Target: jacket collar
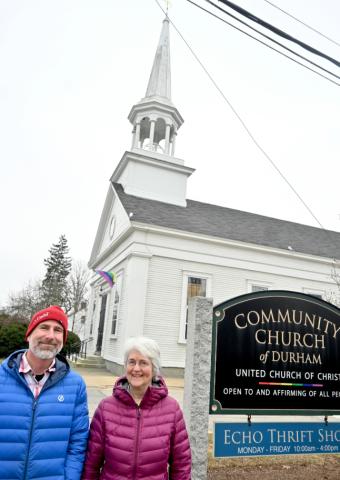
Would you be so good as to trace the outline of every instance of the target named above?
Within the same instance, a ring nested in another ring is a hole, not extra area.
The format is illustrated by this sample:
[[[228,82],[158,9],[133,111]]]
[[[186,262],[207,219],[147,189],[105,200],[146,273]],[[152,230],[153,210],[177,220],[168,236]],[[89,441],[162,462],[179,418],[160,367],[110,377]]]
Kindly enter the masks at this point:
[[[152,384],[148,387],[140,404],[140,408],[153,406],[155,404],[160,400],[168,395],[168,390],[164,380],[162,377],[158,376],[153,379]],[[135,405],[135,402],[128,389],[128,381],[125,375],[118,379],[115,384],[113,390],[113,395],[121,401],[126,404]]]
[[[63,377],[70,371],[70,367],[66,359],[59,354],[55,358],[55,372],[51,372],[51,374],[46,384],[47,385],[53,384],[60,380]],[[8,370],[8,372],[14,375],[19,375],[19,368],[22,356],[27,350],[19,350],[12,353],[3,363],[4,368]]]

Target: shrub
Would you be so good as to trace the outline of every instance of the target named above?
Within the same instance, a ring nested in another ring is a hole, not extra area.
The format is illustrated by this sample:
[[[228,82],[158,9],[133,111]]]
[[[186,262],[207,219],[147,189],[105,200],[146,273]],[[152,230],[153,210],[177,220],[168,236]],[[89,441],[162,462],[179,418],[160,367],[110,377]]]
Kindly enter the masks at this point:
[[[78,354],[80,351],[81,345],[81,341],[78,335],[73,332],[69,331],[68,330],[68,335],[66,343],[63,348],[61,352],[62,355],[64,356],[76,353]]]
[[[27,328],[27,324],[12,323],[8,324],[0,324],[0,358],[4,358],[8,356],[16,350],[25,349],[28,347],[28,343],[25,340],[25,335]],[[60,353],[66,357],[66,354],[79,353],[80,347],[81,342],[79,336],[74,333],[69,331],[67,340],[65,345]]]
[[[27,343],[25,340],[25,336],[27,325],[15,323],[5,324],[0,325],[0,357],[2,358],[6,357],[16,350],[27,348]]]
[[[26,321],[21,317],[17,316],[19,315],[14,315],[6,313],[1,313],[0,316],[0,325],[8,325],[13,323],[18,324],[25,324],[27,327],[27,321]]]

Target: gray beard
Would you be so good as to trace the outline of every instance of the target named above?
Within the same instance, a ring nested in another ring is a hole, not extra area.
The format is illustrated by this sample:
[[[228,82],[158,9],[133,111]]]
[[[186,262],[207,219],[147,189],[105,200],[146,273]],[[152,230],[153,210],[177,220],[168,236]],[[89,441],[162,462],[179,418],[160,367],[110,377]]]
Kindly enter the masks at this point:
[[[51,350],[44,349],[40,349],[38,346],[34,346],[30,345],[29,347],[32,353],[38,358],[42,360],[48,359],[52,359],[61,351],[62,347],[61,345],[59,348],[55,347]]]

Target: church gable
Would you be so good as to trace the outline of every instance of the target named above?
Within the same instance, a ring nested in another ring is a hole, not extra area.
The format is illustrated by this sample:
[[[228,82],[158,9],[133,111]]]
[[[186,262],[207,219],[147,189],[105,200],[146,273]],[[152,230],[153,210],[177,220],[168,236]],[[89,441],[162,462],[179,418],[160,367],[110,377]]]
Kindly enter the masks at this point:
[[[98,228],[89,264],[90,267],[94,265],[99,257],[101,257],[110,246],[130,225],[130,220],[113,187],[110,185],[105,202]]]

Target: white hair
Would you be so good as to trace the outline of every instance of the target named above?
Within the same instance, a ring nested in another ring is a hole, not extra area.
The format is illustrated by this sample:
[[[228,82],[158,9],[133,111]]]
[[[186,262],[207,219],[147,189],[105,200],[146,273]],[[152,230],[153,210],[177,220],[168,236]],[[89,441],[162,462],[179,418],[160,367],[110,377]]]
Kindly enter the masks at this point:
[[[128,339],[125,344],[124,351],[124,364],[126,368],[127,362],[130,353],[134,350],[138,351],[142,355],[146,357],[151,361],[153,368],[153,376],[156,376],[160,374],[161,364],[159,346],[153,339],[141,336],[139,337],[133,337]]]

